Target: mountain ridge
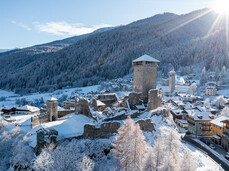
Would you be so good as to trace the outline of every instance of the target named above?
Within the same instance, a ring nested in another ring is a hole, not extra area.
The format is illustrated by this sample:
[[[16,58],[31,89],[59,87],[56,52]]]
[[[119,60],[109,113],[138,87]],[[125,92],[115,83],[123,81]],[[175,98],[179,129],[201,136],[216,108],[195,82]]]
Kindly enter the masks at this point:
[[[172,65],[178,70],[186,69],[191,70],[194,65],[198,65],[203,57],[199,56],[197,51],[204,51],[208,49],[210,45],[202,39],[209,31],[217,16],[213,11],[207,12],[210,9],[202,9],[187,14],[181,15],[166,13],[133,22],[127,25],[116,28],[103,32],[94,34],[82,39],[71,45],[54,52],[45,55],[41,58],[15,70],[8,72],[5,76],[1,74],[3,78],[0,82],[0,88],[15,90],[27,90],[28,92],[39,91],[46,91],[61,88],[68,86],[84,86],[96,84],[100,81],[121,77],[132,72],[131,61],[136,58],[144,54],[148,54],[160,60],[159,69],[162,75],[166,75],[171,65]],[[202,64],[209,68],[212,67],[211,61],[216,53],[215,53],[205,57]],[[215,33],[220,35],[215,36],[219,38],[222,33],[221,24],[216,29],[217,32],[212,33],[213,36],[208,38],[215,44],[220,42],[216,40],[211,40]],[[225,49],[221,49],[221,53],[217,54],[222,56],[217,62],[220,68],[225,62],[225,56],[223,56]],[[32,71],[34,76],[28,76]],[[199,49],[200,44],[205,48]],[[14,81],[19,78],[22,81]]]

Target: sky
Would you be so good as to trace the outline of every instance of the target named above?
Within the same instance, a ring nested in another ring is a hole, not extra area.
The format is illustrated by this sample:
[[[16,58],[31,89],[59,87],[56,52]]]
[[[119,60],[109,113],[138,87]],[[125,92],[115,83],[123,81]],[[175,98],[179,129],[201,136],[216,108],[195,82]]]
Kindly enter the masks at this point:
[[[104,27],[124,25],[140,19],[147,18],[159,13],[170,12],[178,14],[182,14],[204,8],[211,8],[214,0],[0,0],[0,49],[8,49],[28,47],[33,45],[45,43],[77,35],[79,35],[91,32],[99,28]]]

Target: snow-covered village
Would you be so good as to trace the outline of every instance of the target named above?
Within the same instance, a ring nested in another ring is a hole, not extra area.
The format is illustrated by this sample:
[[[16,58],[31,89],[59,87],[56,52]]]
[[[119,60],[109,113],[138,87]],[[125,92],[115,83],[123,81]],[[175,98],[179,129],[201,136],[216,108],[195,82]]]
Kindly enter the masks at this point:
[[[160,14],[155,13],[152,17],[140,20],[136,18],[124,25],[104,25],[91,29],[79,23],[69,25],[65,22],[47,23],[48,27],[38,22],[34,22],[34,27],[41,28],[39,35],[42,39],[42,32],[50,32],[63,36],[69,30],[68,36],[64,39],[28,47],[0,51],[0,171],[99,171],[229,171],[229,51],[228,24],[229,2],[221,0],[212,0],[207,7],[201,0],[195,3],[207,8],[199,10],[192,7],[195,11],[183,14],[166,13]],[[33,27],[17,22],[15,18],[11,23],[32,32]],[[147,3],[141,7],[136,4],[131,4],[131,8],[142,8],[142,12],[147,9]],[[77,2],[70,2],[75,3],[83,8],[85,4]],[[111,5],[107,2],[102,2],[107,7]],[[62,4],[61,8],[67,9],[66,4]],[[25,0],[25,7],[30,4]],[[57,8],[57,4],[49,3]],[[77,34],[69,33],[76,30]],[[177,8],[171,6],[168,10]],[[80,33],[84,29],[88,31]]]

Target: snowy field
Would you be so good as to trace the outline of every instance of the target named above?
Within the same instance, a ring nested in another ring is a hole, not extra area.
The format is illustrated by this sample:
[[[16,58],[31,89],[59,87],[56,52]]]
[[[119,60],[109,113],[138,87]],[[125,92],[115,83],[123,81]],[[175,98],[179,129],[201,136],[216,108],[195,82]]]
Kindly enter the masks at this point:
[[[21,99],[24,98],[28,101],[32,101],[33,102],[42,98],[44,99],[44,101],[51,99],[53,97],[58,99],[59,98],[63,95],[67,95],[68,98],[72,96],[78,95],[83,96],[88,93],[91,92],[96,92],[98,88],[99,85],[94,85],[96,86],[91,86],[79,88],[71,88],[67,89],[57,90],[52,93],[35,93],[27,95],[21,96],[18,94],[13,93],[15,92],[4,91],[6,90],[0,90],[0,98],[2,97],[6,97],[6,100],[2,101],[0,101],[0,108],[5,106],[6,107],[10,107],[17,106],[16,101],[17,99]]]
[[[198,162],[198,166],[197,171],[223,171],[223,170],[219,164],[217,163],[212,159],[204,153],[198,150],[194,147],[186,143],[184,147],[189,149],[192,154],[192,155],[195,159],[199,159],[195,161],[197,161]]]
[[[229,89],[224,89],[226,90],[220,90],[216,92],[220,95],[222,95],[228,97],[229,97]]]

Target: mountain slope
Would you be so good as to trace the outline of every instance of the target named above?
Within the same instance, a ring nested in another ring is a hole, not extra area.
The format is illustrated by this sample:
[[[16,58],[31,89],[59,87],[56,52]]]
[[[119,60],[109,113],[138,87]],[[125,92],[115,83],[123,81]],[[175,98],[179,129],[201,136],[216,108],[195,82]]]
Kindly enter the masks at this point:
[[[217,55],[219,59],[216,61],[220,67],[227,62],[224,47],[225,43],[222,35],[225,35],[222,24],[218,24],[216,29],[209,36],[208,33],[217,16],[214,12],[207,13],[208,9],[203,9],[183,15],[178,15],[170,13],[161,14],[145,19],[134,22],[128,25],[119,27],[105,32],[95,34],[82,39],[78,41],[74,44],[64,48],[54,53],[47,54],[41,58],[15,70],[1,73],[0,88],[26,90],[30,92],[37,90],[42,91],[70,86],[83,86],[95,84],[102,80],[110,79],[120,77],[132,72],[131,61],[143,54],[148,54],[153,56],[161,61],[159,68],[165,75],[167,73],[170,65],[174,65],[176,70],[186,67],[192,68],[194,65],[199,64],[205,65],[210,68]]]
[[[113,29],[113,27],[108,27],[106,28],[102,28],[95,31],[91,33],[86,34],[72,37],[61,40],[54,41],[49,43],[38,45],[26,48],[20,49],[15,49],[4,53],[0,53],[0,72],[6,73],[12,71],[14,71],[27,65],[34,61],[36,61],[40,58],[42,58],[48,54],[51,53],[56,52],[61,49],[75,43],[81,39],[85,38],[91,35],[109,30]]]

